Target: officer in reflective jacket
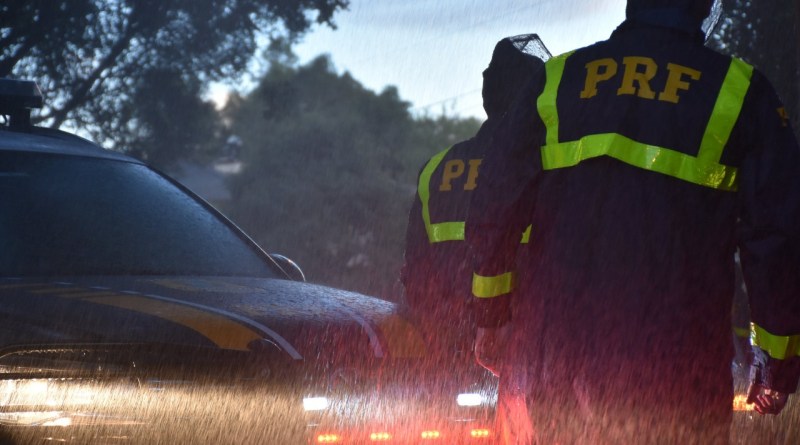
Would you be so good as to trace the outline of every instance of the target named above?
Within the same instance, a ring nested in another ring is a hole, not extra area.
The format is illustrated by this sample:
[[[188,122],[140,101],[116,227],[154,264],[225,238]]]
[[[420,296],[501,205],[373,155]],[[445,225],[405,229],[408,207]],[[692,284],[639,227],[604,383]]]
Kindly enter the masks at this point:
[[[500,342],[507,358],[525,367],[530,416],[541,443],[727,443],[733,394],[730,367],[733,351],[730,333],[735,251],[738,246],[749,296],[754,361],[748,398],[758,412],[778,414],[798,385],[800,362],[800,150],[782,104],[765,76],[743,61],[706,49],[701,24],[712,8],[712,0],[628,0],[625,19],[608,40],[550,59],[494,133],[493,143],[482,165],[481,187],[474,192],[465,232],[473,255],[473,290],[478,324],[510,331]],[[522,248],[514,235],[531,223],[535,240]]]
[[[468,266],[464,236],[464,223],[470,198],[478,183],[479,168],[489,145],[488,136],[526,82],[544,63],[537,55],[549,55],[535,34],[504,38],[496,44],[489,66],[483,72],[483,105],[488,118],[473,138],[458,143],[432,157],[423,168],[418,178],[418,191],[409,214],[404,261],[401,277],[408,306],[422,327],[433,358],[449,366],[455,356],[470,360],[475,324],[470,318],[467,308],[471,273]]]

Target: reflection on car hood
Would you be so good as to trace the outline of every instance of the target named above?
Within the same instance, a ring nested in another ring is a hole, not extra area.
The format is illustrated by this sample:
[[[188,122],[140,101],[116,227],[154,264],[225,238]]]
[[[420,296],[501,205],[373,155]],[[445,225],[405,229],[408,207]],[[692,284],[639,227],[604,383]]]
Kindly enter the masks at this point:
[[[0,327],[0,347],[31,344],[115,343],[162,343],[246,351],[257,349],[265,344],[276,346],[293,359],[313,358],[328,362],[344,355],[371,358],[419,356],[424,353],[418,334],[400,315],[394,303],[354,293],[311,284],[274,279],[215,277],[70,277],[62,279],[0,279],[0,316],[5,320]]]

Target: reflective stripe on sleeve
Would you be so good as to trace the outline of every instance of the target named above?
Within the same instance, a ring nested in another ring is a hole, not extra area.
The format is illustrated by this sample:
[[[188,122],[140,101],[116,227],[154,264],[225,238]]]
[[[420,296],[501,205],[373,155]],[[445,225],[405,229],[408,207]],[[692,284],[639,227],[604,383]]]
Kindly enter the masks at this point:
[[[528,225],[525,231],[523,232],[521,242],[522,244],[526,244],[529,243],[532,229],[532,225]]]
[[[750,333],[751,343],[768,353],[770,357],[781,360],[797,356],[800,356],[800,334],[788,336],[781,336],[772,334],[763,328],[754,323],[751,323],[751,329]]]
[[[486,277],[473,273],[472,289],[473,295],[478,298],[492,298],[504,295],[510,293],[514,288],[515,276],[513,272],[509,272],[499,275]]]
[[[438,223],[428,224],[427,229],[429,240],[432,243],[447,241],[463,241],[465,238],[465,222],[444,222],[442,223]]]

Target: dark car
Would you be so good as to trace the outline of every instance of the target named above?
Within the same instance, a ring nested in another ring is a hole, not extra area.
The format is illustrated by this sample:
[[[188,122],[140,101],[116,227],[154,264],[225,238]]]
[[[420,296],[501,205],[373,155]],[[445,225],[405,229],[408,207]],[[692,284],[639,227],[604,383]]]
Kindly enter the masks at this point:
[[[30,109],[42,105],[37,86],[30,82],[2,80],[0,84],[0,114],[7,118],[0,130],[0,443],[219,443],[242,444],[345,443],[429,443],[463,443],[489,440],[493,385],[482,386],[473,379],[447,379],[448,385],[428,385],[413,372],[425,352],[418,335],[396,304],[380,299],[303,282],[302,273],[288,258],[266,254],[230,221],[179,184],[137,160],[99,147],[75,135],[30,125]]]

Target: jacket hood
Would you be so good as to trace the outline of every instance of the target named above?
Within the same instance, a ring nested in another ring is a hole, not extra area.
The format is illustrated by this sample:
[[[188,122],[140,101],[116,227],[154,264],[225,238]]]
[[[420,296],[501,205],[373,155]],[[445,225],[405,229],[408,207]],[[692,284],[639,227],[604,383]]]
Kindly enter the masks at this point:
[[[495,46],[489,66],[483,71],[483,86],[482,93],[484,109],[489,119],[495,119],[501,117],[509,108],[523,86],[530,81],[533,75],[544,63],[540,57],[526,50],[530,43],[539,43],[545,53],[547,51],[541,43],[537,35],[531,34],[504,38],[499,41]]]
[[[689,34],[701,33],[705,36],[709,35],[718,21],[721,8],[719,0],[629,0],[627,4],[626,13],[627,20],[654,26],[676,29]]]
[[[663,13],[669,11],[681,13],[698,24],[702,22],[710,13],[714,2],[711,0],[628,0],[626,8],[626,16],[629,18],[634,18],[641,14],[655,11]]]

